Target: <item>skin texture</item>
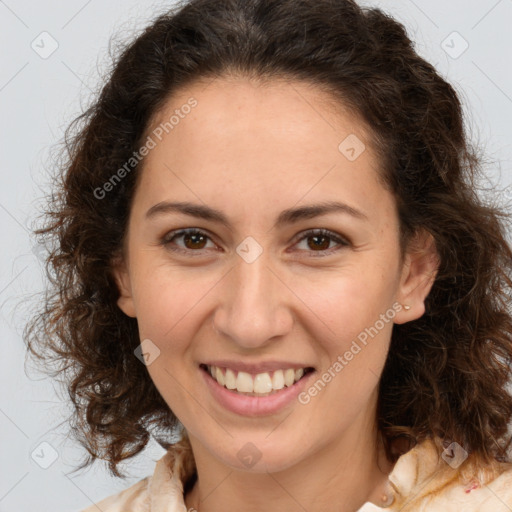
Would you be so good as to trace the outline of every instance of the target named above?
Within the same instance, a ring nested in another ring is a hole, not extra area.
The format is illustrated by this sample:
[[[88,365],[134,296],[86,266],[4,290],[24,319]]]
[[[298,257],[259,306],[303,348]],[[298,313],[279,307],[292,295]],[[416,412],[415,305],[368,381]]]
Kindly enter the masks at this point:
[[[147,370],[166,402],[188,431],[197,466],[198,480],[185,504],[202,512],[225,510],[284,511],[356,510],[368,500],[377,503],[391,467],[383,458],[375,427],[378,382],[388,351],[393,323],[413,321],[424,313],[424,302],[433,282],[437,260],[430,236],[419,233],[400,264],[399,229],[395,200],[378,179],[379,166],[363,123],[347,110],[331,108],[327,94],[302,82],[274,81],[262,87],[242,78],[218,78],[210,82],[198,82],[174,94],[152,122],[155,127],[194,96],[198,104],[147,155],[131,208],[123,260],[117,263],[116,276],[120,292],[118,305],[127,315],[137,318],[141,340],[150,339],[161,351]],[[314,367],[320,377],[349,347],[358,334],[374,324],[395,302],[412,306],[397,313],[316,397],[304,405],[296,401],[277,413],[263,417],[243,417],[221,407],[212,397],[198,368],[202,361],[225,358],[253,362],[281,359]],[[346,213],[332,213],[277,227],[273,225],[281,211],[326,201],[340,201],[364,213],[367,219],[358,219]],[[179,213],[167,212],[146,219],[146,212],[161,201],[187,201],[221,210],[230,221],[230,227]],[[339,143],[354,133],[367,147],[353,162],[338,150]],[[250,235],[264,251],[254,262],[248,264],[235,250]],[[262,455],[258,463],[248,469],[236,455],[250,441]],[[170,232],[185,228],[198,228],[210,238],[194,240],[181,236],[171,240]],[[305,230],[326,228],[349,243],[343,246],[331,238],[317,240]]]

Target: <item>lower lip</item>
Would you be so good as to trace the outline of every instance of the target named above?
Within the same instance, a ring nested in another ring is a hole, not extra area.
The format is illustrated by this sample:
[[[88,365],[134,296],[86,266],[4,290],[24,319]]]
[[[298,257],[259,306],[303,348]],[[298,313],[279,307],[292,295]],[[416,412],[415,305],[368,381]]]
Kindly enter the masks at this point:
[[[267,396],[259,397],[244,395],[238,393],[230,390],[220,385],[205,369],[199,368],[210,391],[216,400],[225,408],[235,413],[246,416],[256,416],[269,415],[275,413],[289,405],[303,390],[316,372],[311,372],[289,387],[285,387],[277,392]]]

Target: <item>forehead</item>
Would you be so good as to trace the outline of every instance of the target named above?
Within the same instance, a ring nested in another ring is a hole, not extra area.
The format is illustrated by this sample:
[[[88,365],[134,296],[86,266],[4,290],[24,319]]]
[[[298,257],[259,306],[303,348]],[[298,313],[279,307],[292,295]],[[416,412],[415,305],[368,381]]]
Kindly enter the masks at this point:
[[[371,209],[381,202],[385,191],[379,179],[380,171],[367,129],[361,119],[324,91],[304,82],[273,81],[261,84],[246,79],[218,78],[213,80],[197,82],[174,93],[154,118],[147,133],[156,143],[145,159],[139,188],[155,202],[161,200],[198,198],[223,210],[237,198],[239,211],[250,206],[259,210],[278,203],[284,209],[306,197],[312,201],[345,199],[347,203],[358,202],[361,207]]]
[[[340,137],[353,133],[370,143],[369,131],[361,119],[342,102],[318,87],[306,82],[279,80],[259,82],[245,78],[225,78],[197,81],[186,87],[177,90],[156,114],[151,124],[153,129],[164,128],[163,138],[172,130],[176,145],[199,143],[206,144],[211,140],[228,146],[233,135],[252,137],[247,143],[247,151],[259,142],[269,144],[269,150],[286,143],[290,146],[307,143],[307,147],[317,147],[323,138],[324,146],[330,145],[331,153],[338,156]],[[165,131],[165,124],[173,118],[172,128]],[[194,108],[188,107],[193,102]]]

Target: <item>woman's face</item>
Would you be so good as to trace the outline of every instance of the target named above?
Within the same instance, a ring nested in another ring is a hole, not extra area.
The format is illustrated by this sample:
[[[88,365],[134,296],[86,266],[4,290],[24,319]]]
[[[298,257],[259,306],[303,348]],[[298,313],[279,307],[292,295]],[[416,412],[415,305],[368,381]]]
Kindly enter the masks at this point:
[[[148,152],[132,205],[125,248],[125,263],[116,270],[121,294],[118,304],[126,314],[137,318],[148,371],[165,401],[197,442],[219,462],[250,471],[278,471],[307,458],[341,439],[366,439],[373,429],[379,379],[387,354],[393,323],[407,322],[421,316],[428,285],[418,276],[426,269],[408,254],[402,267],[399,258],[399,226],[394,198],[378,181],[379,165],[360,120],[331,106],[325,93],[303,83],[278,81],[259,87],[245,80],[216,79],[208,84],[198,82],[173,96],[149,129]],[[219,366],[226,380],[244,390],[257,383],[257,390],[282,387],[282,378],[296,375],[286,369],[315,368],[313,372],[267,397],[246,396],[221,386],[203,369],[205,364]],[[402,309],[401,304],[411,304],[411,310]]]

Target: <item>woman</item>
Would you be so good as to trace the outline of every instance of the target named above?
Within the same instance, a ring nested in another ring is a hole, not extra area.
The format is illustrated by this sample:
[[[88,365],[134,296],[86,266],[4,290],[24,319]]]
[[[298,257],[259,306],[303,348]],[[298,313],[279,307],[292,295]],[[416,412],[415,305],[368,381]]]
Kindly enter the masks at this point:
[[[82,126],[70,143],[70,158],[42,234],[58,242],[49,262],[54,272],[54,292],[27,334],[32,353],[54,351],[70,373],[69,390],[76,409],[73,431],[91,455],[85,465],[103,457],[118,477],[117,464],[142,451],[154,431],[168,450],[151,476],[87,509],[108,511],[227,510],[277,511],[316,510],[506,510],[512,506],[512,463],[509,452],[512,398],[505,387],[510,374],[512,320],[508,309],[512,255],[505,238],[503,212],[481,202],[472,186],[481,166],[465,135],[459,99],[451,86],[415,53],[403,27],[377,9],[364,10],[351,0],[192,0],[158,19],[122,53],[96,104],[81,117]],[[173,444],[164,438],[181,428],[181,440]]]

